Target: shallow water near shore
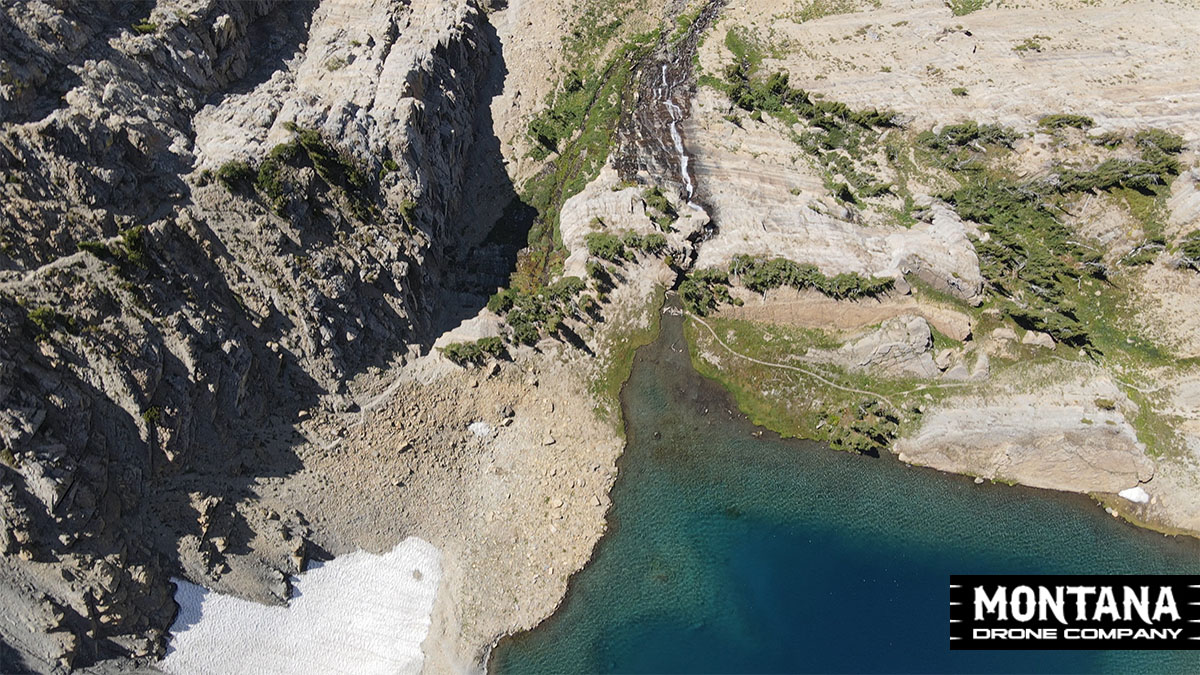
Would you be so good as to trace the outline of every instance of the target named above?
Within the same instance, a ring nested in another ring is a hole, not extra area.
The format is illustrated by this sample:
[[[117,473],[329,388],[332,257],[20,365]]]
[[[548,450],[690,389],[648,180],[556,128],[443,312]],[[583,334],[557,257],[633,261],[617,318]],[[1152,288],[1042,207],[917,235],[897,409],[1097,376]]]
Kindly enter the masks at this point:
[[[869,458],[834,452],[817,443],[782,439],[749,423],[722,389],[692,370],[678,316],[664,316],[659,340],[640,350],[622,397],[629,441],[614,489],[609,532],[599,542],[592,562],[572,579],[564,603],[553,616],[533,630],[501,641],[488,664],[492,673],[713,672],[1200,672],[1200,651],[1121,652],[950,652],[948,636],[949,574],[1038,573],[1200,574],[1200,542],[1143,531],[1109,516],[1086,497],[1001,485],[974,485],[971,479],[907,466],[891,458]]]

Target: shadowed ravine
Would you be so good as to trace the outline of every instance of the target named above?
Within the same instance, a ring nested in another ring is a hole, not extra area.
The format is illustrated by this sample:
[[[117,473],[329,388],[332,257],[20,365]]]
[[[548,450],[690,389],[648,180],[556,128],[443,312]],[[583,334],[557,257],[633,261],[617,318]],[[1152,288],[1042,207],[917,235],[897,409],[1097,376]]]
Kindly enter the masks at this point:
[[[1196,672],[1200,659],[1192,652],[949,652],[948,647],[948,575],[977,573],[1200,573],[1200,541],[1164,537],[1114,520],[1085,497],[1002,485],[974,485],[970,479],[907,466],[890,458],[874,459],[834,452],[816,443],[781,439],[750,424],[719,387],[691,369],[679,315],[667,315],[657,341],[639,351],[623,396],[628,442],[614,489],[609,531],[598,545],[592,563],[572,579],[564,605],[537,629],[502,641],[489,662],[492,673],[670,672]]]

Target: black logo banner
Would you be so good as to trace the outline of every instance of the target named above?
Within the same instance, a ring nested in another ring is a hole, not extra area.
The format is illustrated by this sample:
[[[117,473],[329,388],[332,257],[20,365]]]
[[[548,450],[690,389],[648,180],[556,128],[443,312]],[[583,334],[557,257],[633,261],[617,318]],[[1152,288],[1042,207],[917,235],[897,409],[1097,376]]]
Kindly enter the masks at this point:
[[[1200,575],[951,575],[950,580],[950,649],[955,650],[1106,649],[1125,650],[1200,649]]]

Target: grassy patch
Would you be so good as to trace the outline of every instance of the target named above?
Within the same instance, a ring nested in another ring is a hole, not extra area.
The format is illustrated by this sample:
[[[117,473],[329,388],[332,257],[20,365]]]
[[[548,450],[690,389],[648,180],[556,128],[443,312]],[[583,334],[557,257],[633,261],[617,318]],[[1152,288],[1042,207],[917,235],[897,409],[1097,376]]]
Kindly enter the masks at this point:
[[[980,10],[987,5],[988,0],[949,0],[949,6],[954,16],[963,16]]]
[[[722,318],[705,319],[730,348],[754,359],[768,363],[794,364],[817,372],[824,378],[846,387],[873,393],[869,394],[840,390],[804,373],[762,364],[736,357],[715,341],[709,331],[694,320],[686,321],[685,332],[694,366],[701,374],[722,384],[733,396],[739,407],[755,423],[788,437],[798,437],[827,442],[836,449],[857,452],[872,452],[885,449],[900,432],[917,422],[918,416],[911,403],[920,395],[941,396],[936,387],[916,393],[911,391],[922,384],[914,380],[875,377],[827,365],[806,364],[796,359],[811,349],[832,349],[840,344],[821,331]],[[715,365],[700,354],[712,354],[720,365]],[[889,399],[900,408],[893,408],[882,400]]]
[[[554,150],[559,153],[543,172],[527,181],[522,190],[524,201],[538,213],[528,234],[528,247],[519,255],[518,268],[511,281],[512,286],[526,292],[532,292],[548,283],[560,267],[565,254],[562,248],[559,220],[562,205],[594,179],[607,159],[622,111],[632,104],[630,97],[634,88],[632,64],[638,56],[647,52],[657,38],[657,34],[644,34],[623,46],[602,67],[584,71],[572,71],[551,102],[550,107],[531,122],[530,133],[537,144],[533,155],[545,157]]]
[[[800,23],[816,20],[828,16],[851,13],[858,9],[858,3],[853,0],[802,0],[790,15],[793,21]]]
[[[620,412],[620,390],[631,374],[634,359],[637,349],[652,342],[659,333],[662,309],[666,288],[657,287],[651,300],[624,325],[611,331],[608,336],[610,346],[607,358],[602,360],[589,385],[589,390],[597,402],[596,413],[600,418],[610,422],[623,439],[625,434]]]

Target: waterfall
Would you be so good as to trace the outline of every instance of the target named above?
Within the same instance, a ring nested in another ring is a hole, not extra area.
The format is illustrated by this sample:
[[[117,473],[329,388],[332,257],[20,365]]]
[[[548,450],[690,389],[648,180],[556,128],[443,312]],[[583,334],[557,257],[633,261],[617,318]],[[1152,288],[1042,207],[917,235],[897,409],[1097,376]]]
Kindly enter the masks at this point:
[[[675,151],[679,158],[680,174],[686,190],[686,198],[688,205],[692,206],[691,200],[694,191],[694,187],[688,171],[688,165],[689,159],[684,148],[681,136],[678,130],[678,123],[683,117],[682,112],[672,99],[671,94],[671,88],[667,78],[667,65],[663,64],[661,68],[661,77],[662,83],[661,94],[663,102],[670,116],[669,128]]]

